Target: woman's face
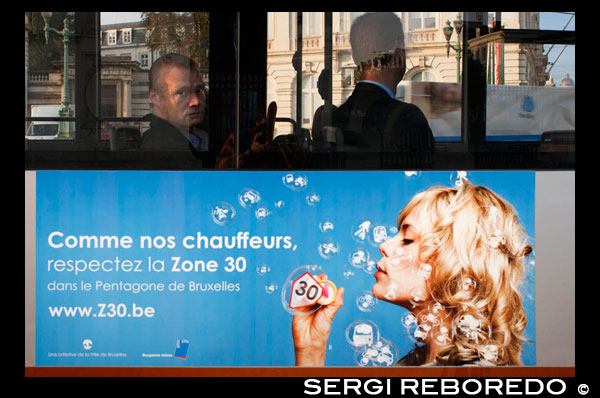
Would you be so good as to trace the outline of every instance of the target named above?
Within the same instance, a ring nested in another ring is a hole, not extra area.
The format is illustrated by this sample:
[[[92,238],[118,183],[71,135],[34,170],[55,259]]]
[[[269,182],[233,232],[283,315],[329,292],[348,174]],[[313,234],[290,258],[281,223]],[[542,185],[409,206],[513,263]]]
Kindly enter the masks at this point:
[[[374,274],[376,281],[372,289],[374,296],[379,299],[405,307],[410,309],[426,301],[429,297],[426,281],[432,269],[429,265],[420,263],[418,257],[418,250],[422,236],[427,226],[420,216],[417,205],[407,216],[399,227],[399,232],[396,236],[380,245],[380,250],[382,257],[377,264],[378,271]]]

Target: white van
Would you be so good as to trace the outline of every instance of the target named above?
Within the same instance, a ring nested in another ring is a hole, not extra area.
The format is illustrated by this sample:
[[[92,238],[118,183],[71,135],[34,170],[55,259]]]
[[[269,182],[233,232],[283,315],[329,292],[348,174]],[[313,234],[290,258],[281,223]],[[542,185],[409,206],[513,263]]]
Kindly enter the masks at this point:
[[[26,139],[31,140],[48,140],[55,139],[58,132],[59,121],[32,121],[29,126],[26,133]],[[31,117],[59,117],[59,111],[62,107],[62,105],[31,105]]]

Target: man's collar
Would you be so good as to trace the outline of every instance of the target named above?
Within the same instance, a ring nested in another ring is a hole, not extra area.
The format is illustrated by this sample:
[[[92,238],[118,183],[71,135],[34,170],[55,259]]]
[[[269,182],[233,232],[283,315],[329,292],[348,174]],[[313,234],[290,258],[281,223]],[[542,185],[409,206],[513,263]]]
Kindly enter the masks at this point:
[[[380,83],[374,81],[366,80],[360,80],[359,83],[365,83],[375,85],[383,89],[392,99],[396,99],[394,93],[386,86]]]

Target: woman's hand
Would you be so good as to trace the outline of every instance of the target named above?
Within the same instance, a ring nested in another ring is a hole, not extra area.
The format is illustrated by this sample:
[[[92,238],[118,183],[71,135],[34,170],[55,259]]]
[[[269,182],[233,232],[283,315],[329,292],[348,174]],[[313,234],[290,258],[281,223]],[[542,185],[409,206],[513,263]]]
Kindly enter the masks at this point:
[[[333,319],[338,310],[343,304],[343,298],[344,288],[342,287],[337,290],[337,294],[334,302],[329,305],[324,306],[313,312],[305,311],[301,309],[297,309],[292,321],[292,333],[294,341],[295,354],[296,358],[296,366],[324,366],[327,342],[330,332]],[[324,275],[320,274],[318,278],[327,279]]]

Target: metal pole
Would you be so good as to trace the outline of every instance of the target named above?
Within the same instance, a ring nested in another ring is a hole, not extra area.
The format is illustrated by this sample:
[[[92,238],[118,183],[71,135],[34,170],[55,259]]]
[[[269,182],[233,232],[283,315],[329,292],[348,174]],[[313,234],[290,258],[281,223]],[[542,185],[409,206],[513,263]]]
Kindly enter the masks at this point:
[[[461,34],[457,32],[457,47],[456,51],[457,65],[457,82],[460,83],[461,81],[461,55],[462,51],[461,42]]]
[[[325,20],[325,34],[324,53],[325,68],[327,71],[327,93],[325,101],[325,106],[323,114],[322,125],[325,126],[330,126],[332,123],[332,55],[332,12],[324,12]]]
[[[235,168],[239,170],[239,141],[240,137],[239,133],[240,121],[239,122],[240,115],[239,111],[240,107],[240,43],[240,14],[241,13],[237,12],[237,16],[235,38],[235,52],[236,62],[235,85],[235,90],[236,94],[235,99],[235,162]]]
[[[302,47],[303,33],[302,28],[303,20],[303,16],[302,12],[297,12],[297,48],[296,53],[297,57],[296,64],[298,68],[296,72],[297,77],[296,92],[296,102],[297,106],[296,113],[296,125],[297,127],[295,133],[297,138],[302,125]]]

